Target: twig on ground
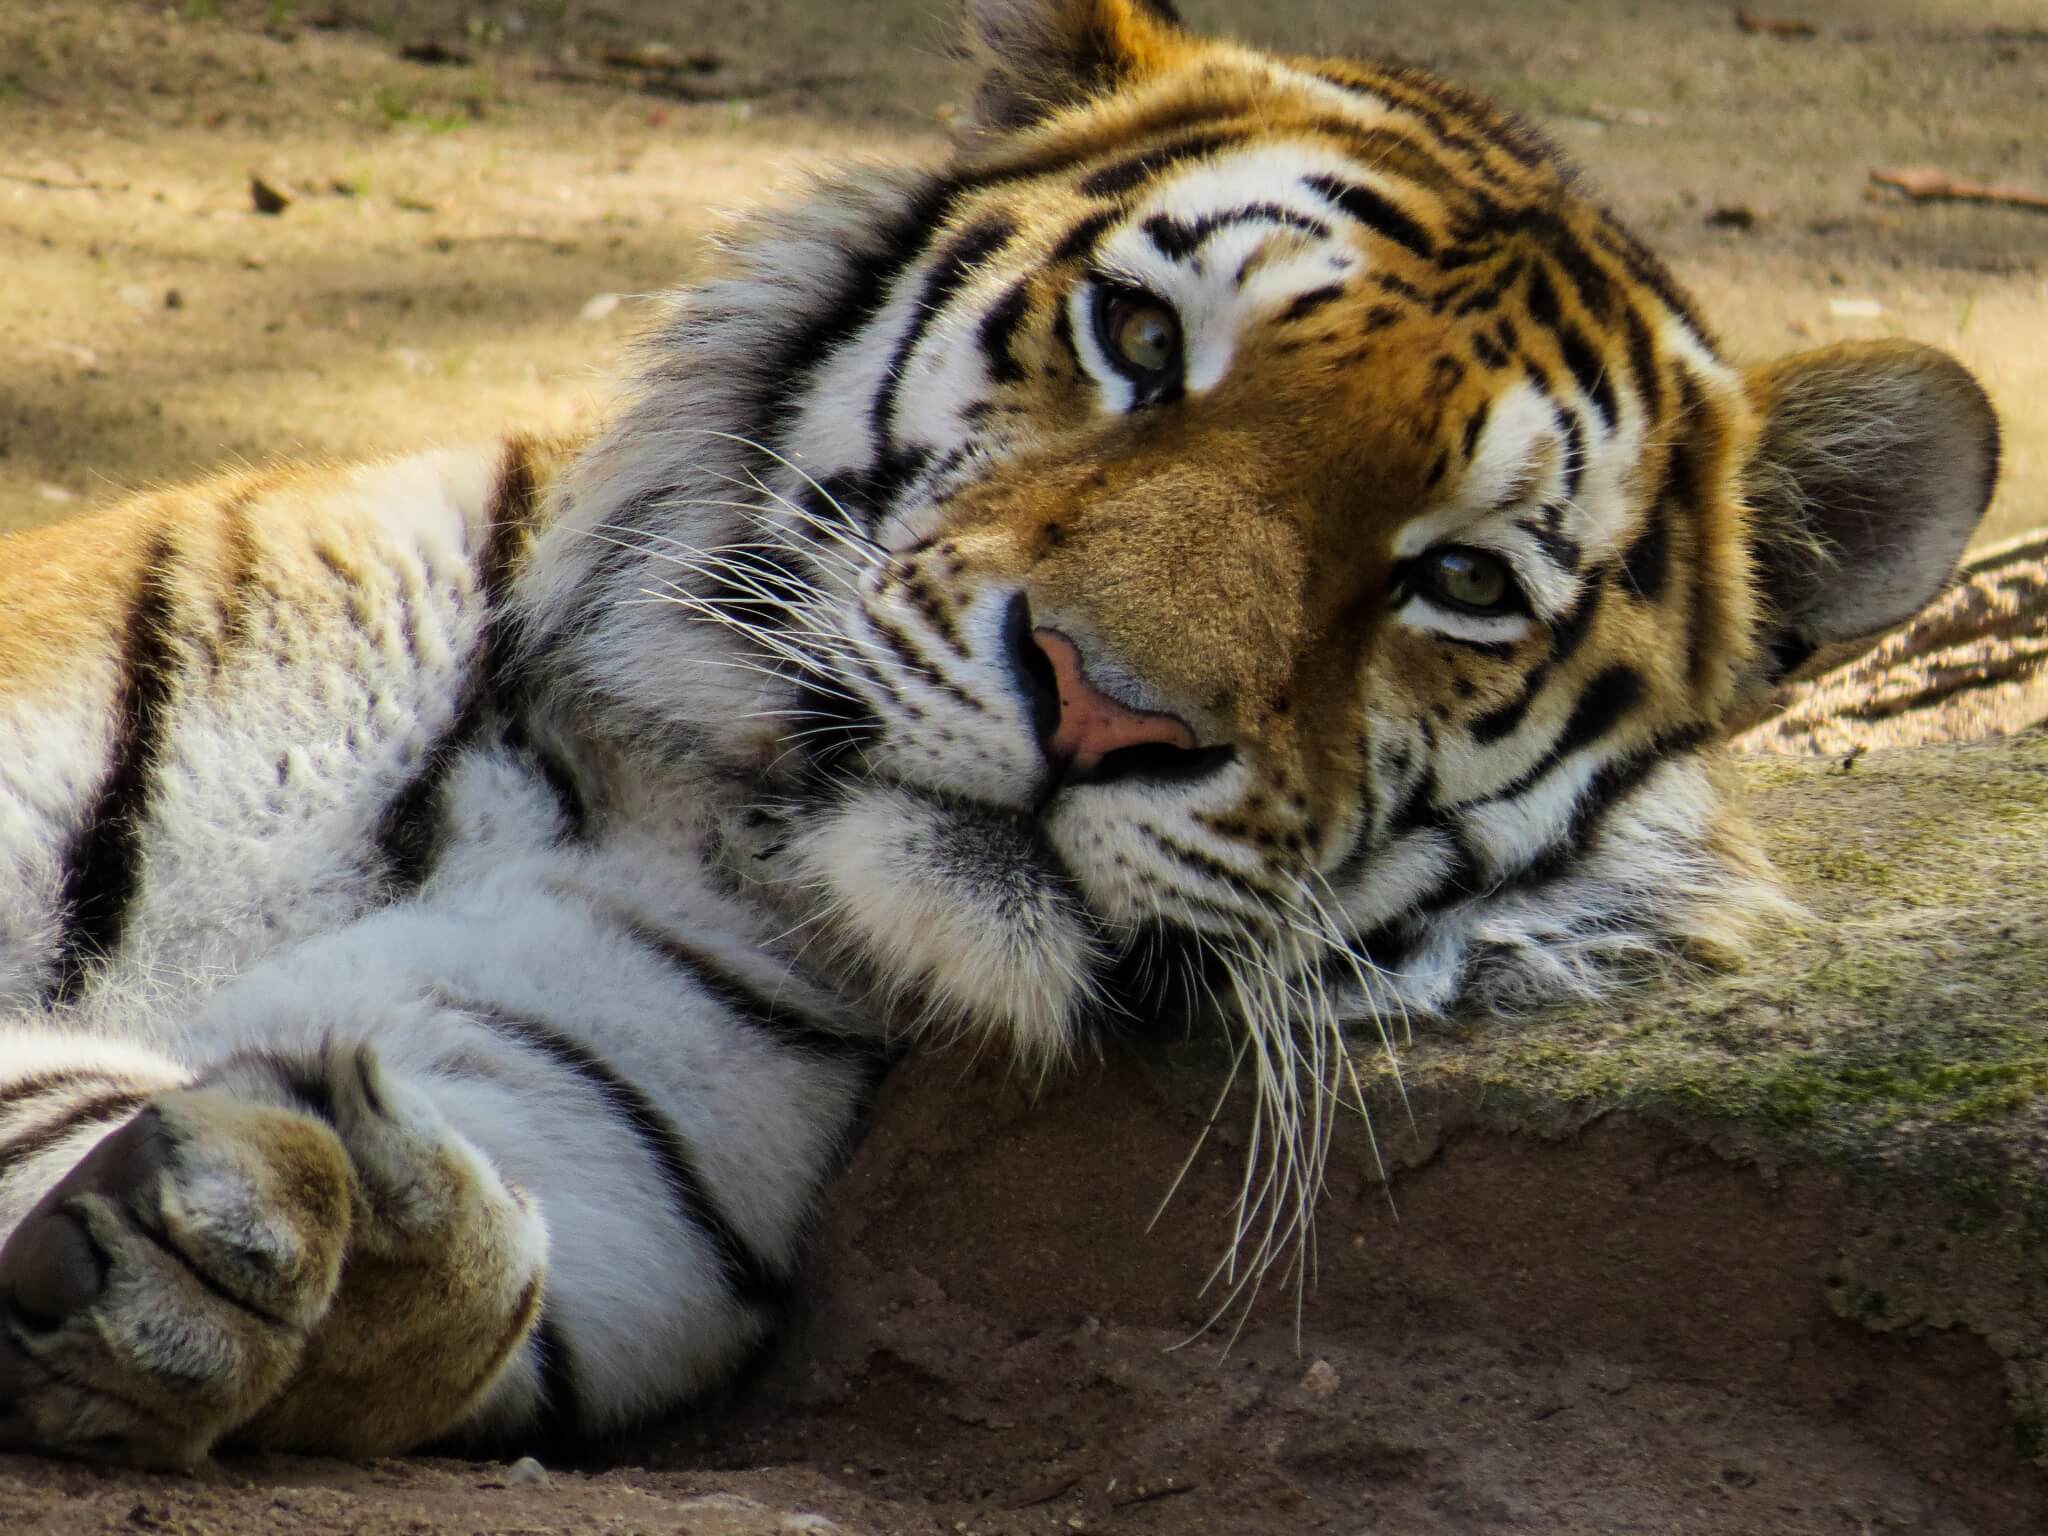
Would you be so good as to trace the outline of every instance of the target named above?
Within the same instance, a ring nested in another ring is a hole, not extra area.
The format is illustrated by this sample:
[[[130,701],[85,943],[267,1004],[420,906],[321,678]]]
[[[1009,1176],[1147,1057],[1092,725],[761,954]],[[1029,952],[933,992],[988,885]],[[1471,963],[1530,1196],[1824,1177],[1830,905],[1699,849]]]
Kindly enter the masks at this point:
[[[1952,176],[1935,168],[1914,167],[1893,169],[1873,169],[1869,174],[1874,183],[1895,189],[1915,201],[1959,201],[1992,204],[2048,212],[2048,193],[2008,183],[1982,183]]]

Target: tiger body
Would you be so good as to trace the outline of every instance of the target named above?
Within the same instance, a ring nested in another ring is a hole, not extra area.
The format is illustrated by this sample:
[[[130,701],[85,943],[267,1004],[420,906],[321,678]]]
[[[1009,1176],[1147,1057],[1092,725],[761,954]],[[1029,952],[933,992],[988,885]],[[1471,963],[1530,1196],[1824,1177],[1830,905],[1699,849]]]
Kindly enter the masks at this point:
[[[940,171],[851,174],[747,225],[722,276],[687,297],[647,340],[636,391],[600,435],[342,468],[248,472],[8,542],[0,586],[0,1081],[0,1441],[172,1464],[235,1442],[382,1454],[439,1438],[604,1433],[716,1383],[767,1336],[792,1284],[815,1197],[890,1052],[932,1029],[972,1030],[1043,1067],[1122,1014],[1219,1013],[1255,1060],[1276,1147],[1243,1220],[1271,1248],[1307,1221],[1319,1116],[1342,1091],[1343,1026],[1596,990],[1615,969],[1664,952],[1726,952],[1777,898],[1714,769],[1715,733],[1813,647],[1894,623],[1939,588],[1990,493],[1996,421],[1966,373],[1917,347],[1835,350],[1744,374],[1724,362],[1671,280],[1524,129],[1420,71],[1276,56],[1194,37],[1139,0],[976,0],[989,66],[978,137]]]

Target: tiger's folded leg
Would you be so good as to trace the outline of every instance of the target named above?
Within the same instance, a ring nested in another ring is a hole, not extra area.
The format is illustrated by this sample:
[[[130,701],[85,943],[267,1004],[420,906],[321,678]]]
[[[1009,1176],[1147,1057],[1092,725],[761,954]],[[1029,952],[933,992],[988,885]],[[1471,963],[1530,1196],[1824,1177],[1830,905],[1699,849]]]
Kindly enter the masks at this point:
[[[156,1092],[66,1171],[11,1231],[0,1255],[0,1443],[161,1466],[190,1466],[223,1442],[368,1455],[408,1449],[456,1426],[484,1395],[530,1331],[539,1309],[547,1241],[538,1215],[442,1117],[422,1091],[382,1071],[370,1046],[327,1046],[302,1056],[253,1052],[228,1059],[189,1085]]]

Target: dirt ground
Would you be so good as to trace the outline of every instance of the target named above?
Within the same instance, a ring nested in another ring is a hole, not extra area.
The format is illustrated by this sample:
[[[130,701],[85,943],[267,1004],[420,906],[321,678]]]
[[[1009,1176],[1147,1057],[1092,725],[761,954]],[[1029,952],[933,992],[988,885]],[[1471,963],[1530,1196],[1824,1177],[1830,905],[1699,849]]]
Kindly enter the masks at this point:
[[[0,1531],[699,1532],[1390,1532],[1983,1533],[2048,1529],[2048,1508],[2011,1453],[1993,1364],[1962,1337],[1878,1342],[1840,1324],[1785,1278],[1812,1263],[1831,1191],[1693,1163],[1624,1129],[1571,1159],[1493,1143],[1460,1146],[1403,1182],[1398,1225],[1356,1190],[1326,1239],[1333,1281],[1296,1325],[1285,1305],[1263,1310],[1228,1354],[1213,1335],[1176,1353],[1215,1235],[1196,1198],[1182,1238],[1144,1234],[1150,1202],[1186,1145],[1187,1120],[1098,1125],[1087,1084],[1048,1108],[1033,1141],[972,1095],[957,1112],[930,1080],[897,1096],[844,1187],[825,1248],[844,1268],[801,1337],[718,1427],[667,1426],[600,1466],[522,1482],[499,1465],[238,1461],[200,1479],[155,1479],[0,1457]],[[344,0],[3,0],[0,31],[0,527],[73,514],[125,491],[242,458],[369,454],[590,417],[649,294],[702,270],[718,222],[836,158],[938,155],[947,112],[967,99],[949,0]],[[1950,348],[1979,372],[2003,410],[2008,467],[1985,539],[2048,523],[2048,213],[1907,201],[1870,185],[1871,169],[1922,165],[2048,191],[2048,5],[2042,0],[1772,0],[1818,30],[1796,41],[1738,30],[1731,5],[1662,0],[1182,0],[1191,21],[1283,45],[1389,51],[1437,65],[1534,116],[1680,272],[1740,358],[1861,335],[1905,335]],[[658,43],[700,58],[678,70],[611,66],[606,55]],[[252,174],[290,200],[276,215],[252,209]]]

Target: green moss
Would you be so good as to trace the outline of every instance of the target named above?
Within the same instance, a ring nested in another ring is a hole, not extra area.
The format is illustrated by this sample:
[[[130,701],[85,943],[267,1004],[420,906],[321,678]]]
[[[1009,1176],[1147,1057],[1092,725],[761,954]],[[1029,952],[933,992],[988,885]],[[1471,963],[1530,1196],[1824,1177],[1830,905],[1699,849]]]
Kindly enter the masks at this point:
[[[2048,1166],[2038,1150],[2048,1123],[2048,732],[1996,744],[1864,755],[1852,767],[1774,758],[1741,761],[1760,838],[1808,918],[1771,926],[1744,969],[1680,971],[1595,1003],[1423,1031],[1401,1057],[1401,1077],[1424,1122],[1411,1137],[1392,1076],[1374,1052],[1360,1061],[1375,1084],[1383,1141],[1397,1167],[1428,1157],[1444,1138],[1468,1127],[1542,1136],[1566,1135],[1609,1113],[1624,1113],[1768,1170],[1800,1168],[1834,1174],[1847,1206],[1825,1294],[1838,1313],[1876,1330],[1966,1327],[2006,1360],[2023,1455],[2048,1463]]]
[[[1802,929],[1773,932],[1747,969],[1730,974],[1685,973],[1611,1003],[1554,1010],[1526,1020],[1482,1022],[1424,1040],[1403,1061],[1409,1085],[1476,1088],[1491,1103],[1551,1119],[1623,1109],[1677,1120],[1737,1122],[1792,1156],[1863,1164],[1895,1135],[1958,1128],[1994,1129],[2048,1112],[2048,736],[1989,746],[1866,756],[1848,773],[1831,764],[1760,758],[1740,764],[1754,794],[1760,837],[1812,918]]]

